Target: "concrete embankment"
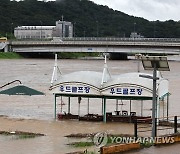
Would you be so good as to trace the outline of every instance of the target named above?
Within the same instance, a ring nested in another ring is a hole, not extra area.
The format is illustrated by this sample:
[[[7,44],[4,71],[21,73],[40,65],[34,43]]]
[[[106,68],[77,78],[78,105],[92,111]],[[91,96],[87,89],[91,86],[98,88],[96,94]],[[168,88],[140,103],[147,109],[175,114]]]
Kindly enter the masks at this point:
[[[107,146],[101,147],[100,152],[102,154],[110,154],[124,152],[137,149],[140,149],[141,147],[139,143],[130,143],[126,144],[120,144]]]

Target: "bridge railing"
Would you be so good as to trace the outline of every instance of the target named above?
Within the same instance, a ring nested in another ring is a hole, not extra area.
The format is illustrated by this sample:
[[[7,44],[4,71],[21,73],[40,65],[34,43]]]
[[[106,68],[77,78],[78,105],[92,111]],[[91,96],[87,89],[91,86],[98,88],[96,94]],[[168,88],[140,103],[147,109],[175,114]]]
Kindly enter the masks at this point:
[[[180,42],[180,38],[126,38],[110,37],[74,37],[72,38],[62,38],[62,41],[131,41],[129,42],[135,41],[139,42],[140,41],[155,42],[159,41],[157,42]]]
[[[62,38],[58,37],[60,38],[54,37],[56,38],[48,39],[35,40],[33,39],[22,39],[12,40],[15,41],[24,41],[45,42],[51,41],[55,42],[68,41],[101,41],[118,42],[178,42],[178,43],[180,42],[180,38],[130,38],[122,37],[124,38],[116,37],[71,37],[73,38],[66,37]]]
[[[153,46],[170,47],[178,47],[180,46],[180,42],[170,42],[146,41],[135,41],[137,42],[131,41],[104,41],[100,40],[95,41],[95,40],[90,41],[86,40],[82,41],[74,41],[71,40],[67,41],[12,41],[11,44],[14,45],[28,46],[31,45],[40,45],[38,46],[45,45],[72,45],[76,46],[89,45],[106,46],[138,46]]]

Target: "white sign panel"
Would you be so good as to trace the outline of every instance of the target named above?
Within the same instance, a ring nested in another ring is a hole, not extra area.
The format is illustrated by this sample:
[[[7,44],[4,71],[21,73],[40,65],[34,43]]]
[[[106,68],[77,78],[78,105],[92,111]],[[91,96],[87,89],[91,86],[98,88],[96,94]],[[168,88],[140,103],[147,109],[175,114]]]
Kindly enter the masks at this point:
[[[103,95],[114,96],[134,96],[139,97],[137,96],[142,97],[152,97],[152,93],[142,88],[136,87],[110,87],[112,88],[107,89],[102,92]]]
[[[85,95],[100,95],[99,91],[94,88],[89,86],[90,85],[82,85],[78,84],[76,85],[72,85],[66,84],[68,85],[61,85],[55,88],[54,93],[59,94],[57,93],[62,94],[70,94]]]
[[[124,87],[111,87],[107,89],[103,89],[101,90],[91,86],[83,84],[64,84],[60,85],[54,89],[53,88],[53,93],[60,94],[65,94],[82,95],[90,95],[107,96],[121,96],[126,97],[124,96],[135,97],[152,97],[152,91],[150,90],[145,89],[138,87],[132,87],[134,86],[128,87],[130,86]]]

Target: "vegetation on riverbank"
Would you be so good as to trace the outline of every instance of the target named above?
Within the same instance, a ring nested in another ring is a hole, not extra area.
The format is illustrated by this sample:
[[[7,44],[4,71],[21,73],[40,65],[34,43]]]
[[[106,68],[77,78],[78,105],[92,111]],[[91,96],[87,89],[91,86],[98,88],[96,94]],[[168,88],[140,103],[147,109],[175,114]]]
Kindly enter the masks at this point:
[[[66,52],[62,53],[58,53],[58,57],[62,59],[75,59],[73,58],[77,59],[75,58],[86,57],[98,57],[99,55],[99,53],[85,53],[81,52],[83,53],[76,52],[78,53],[68,52],[64,53]]]
[[[8,131],[0,131],[0,135],[9,136],[16,136],[16,139],[21,139],[34,138],[40,136],[44,136],[44,134],[36,133],[29,132],[15,131],[10,132]]]
[[[80,147],[85,147],[94,146],[94,143],[93,142],[89,142],[86,141],[82,142],[74,142],[70,144],[67,145],[71,145],[77,148]]]
[[[24,58],[22,56],[16,53],[12,52],[5,52],[7,53],[3,52],[0,52],[0,59],[17,59]]]
[[[20,54],[12,52],[0,52],[0,59],[14,59],[29,58],[46,58],[50,59],[48,58],[53,59],[54,57],[54,53],[22,53]],[[86,57],[98,57],[99,55],[99,53],[75,53],[70,52],[66,53],[58,53],[58,58],[63,59],[74,59]]]
[[[67,145],[71,145],[75,147],[86,147],[93,146],[95,145],[94,140],[94,136],[97,134],[93,133],[88,134],[84,134],[78,133],[80,134],[71,134],[64,137],[70,138],[74,138],[79,139],[85,138],[86,139],[85,141],[73,142]],[[126,134],[117,134],[115,135],[111,134],[107,134],[107,145],[113,144],[112,141],[113,138],[116,138],[121,137],[119,138],[128,137],[126,138],[130,137],[134,137],[133,136]]]

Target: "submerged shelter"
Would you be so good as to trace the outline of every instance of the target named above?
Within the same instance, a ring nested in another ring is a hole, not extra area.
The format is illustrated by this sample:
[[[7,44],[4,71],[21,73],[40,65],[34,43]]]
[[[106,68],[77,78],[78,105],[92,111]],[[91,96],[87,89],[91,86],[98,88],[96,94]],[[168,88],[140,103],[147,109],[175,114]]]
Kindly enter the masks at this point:
[[[105,57],[105,62],[103,72],[85,71],[81,71],[70,73],[71,74],[60,75],[59,79],[57,79],[57,70],[58,72],[57,58],[55,62],[54,70],[50,89],[54,95],[55,100],[54,105],[54,115],[56,119],[56,98],[59,97],[64,97],[62,96],[68,97],[68,115],[71,115],[70,110],[71,101],[70,97],[78,97],[79,107],[81,101],[81,97],[92,98],[98,98],[102,99],[102,115],[95,117],[99,120],[107,121],[108,116],[110,116],[113,122],[112,114],[107,113],[106,105],[107,99],[124,100],[130,100],[130,113],[128,116],[127,112],[119,113],[121,111],[116,111],[116,115],[114,116],[115,120],[114,121],[121,117],[136,117],[136,113],[131,112],[131,100],[152,100],[153,94],[153,85],[152,81],[146,78],[142,78],[138,75],[149,75],[144,73],[128,73],[117,75],[112,75],[109,73]],[[167,101],[169,96],[168,85],[168,80],[165,79],[158,73],[159,80],[157,86],[157,101],[164,99],[167,95]],[[157,104],[157,110],[156,117],[159,117],[160,108]],[[74,115],[75,118],[81,118],[78,112],[78,115]],[[168,113],[168,106],[167,108],[167,115]],[[88,107],[89,109],[89,102]]]

